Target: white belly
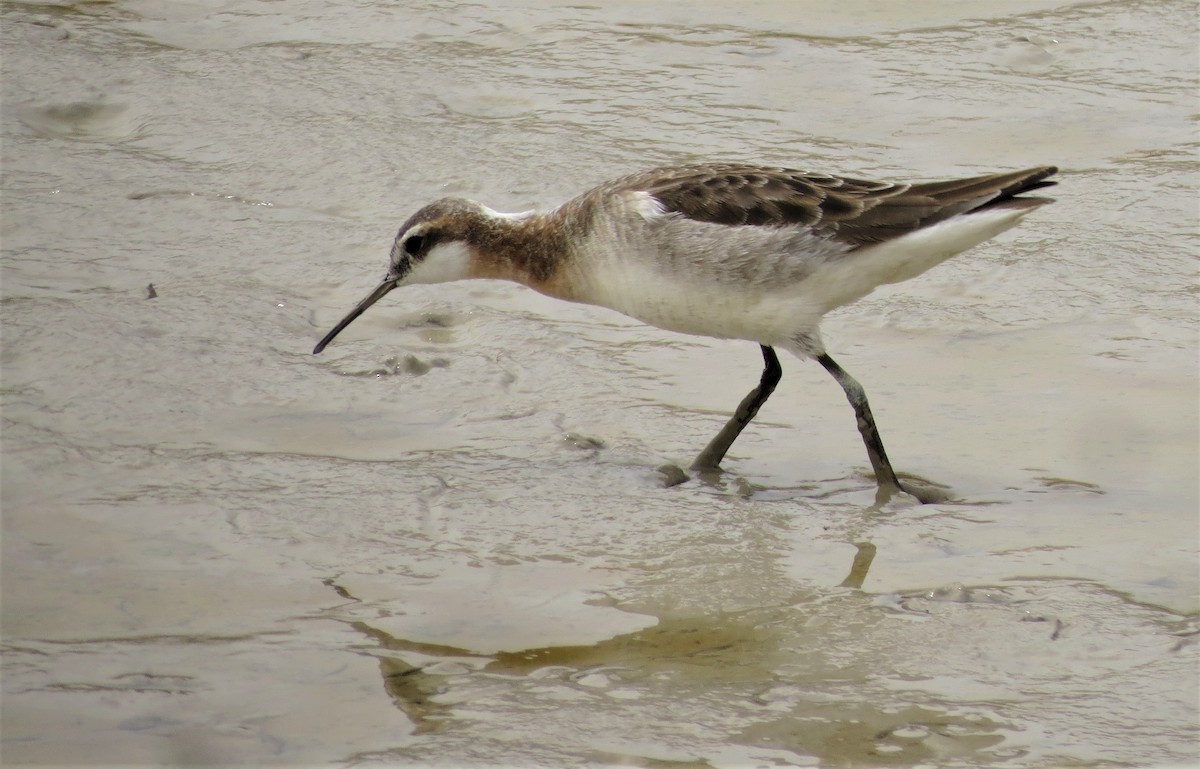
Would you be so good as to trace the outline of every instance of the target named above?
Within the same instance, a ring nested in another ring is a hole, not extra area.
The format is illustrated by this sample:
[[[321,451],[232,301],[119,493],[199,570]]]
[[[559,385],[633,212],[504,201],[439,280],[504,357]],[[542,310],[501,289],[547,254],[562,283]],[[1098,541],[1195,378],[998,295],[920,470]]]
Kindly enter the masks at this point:
[[[778,345],[815,331],[821,314],[793,290],[766,290],[751,286],[698,280],[687,275],[668,275],[641,265],[623,262],[604,271],[603,280],[592,283],[579,300],[613,309],[653,326],[681,333],[719,338],[743,339],[769,345]]]
[[[575,300],[608,307],[654,326],[678,332],[720,338],[744,339],[772,346],[814,334],[821,315],[831,308],[810,290],[822,282],[819,277],[829,257],[843,254],[847,247],[814,238],[804,233],[764,227],[730,228],[678,219],[646,226],[597,228],[573,255],[571,268]]]

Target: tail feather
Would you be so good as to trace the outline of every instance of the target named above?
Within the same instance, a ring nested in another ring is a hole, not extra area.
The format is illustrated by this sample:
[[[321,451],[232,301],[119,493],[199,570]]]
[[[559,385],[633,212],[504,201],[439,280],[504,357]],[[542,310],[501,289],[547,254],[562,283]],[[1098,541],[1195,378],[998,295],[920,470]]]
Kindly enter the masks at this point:
[[[1022,193],[1056,184],[1047,179],[1058,171],[1052,165],[1011,172],[1004,172],[976,177],[899,186],[882,194],[864,199],[861,211],[856,216],[836,222],[836,237],[857,247],[868,247],[948,221],[962,214],[979,212],[995,207],[1024,209],[1041,205],[1050,199],[1017,197]]]
[[[1053,166],[1044,166],[1012,172],[1006,172],[964,179],[959,179],[913,185],[907,194],[932,198],[945,207],[961,209],[955,212],[978,210],[1033,190],[1056,185],[1055,181],[1047,180],[1059,170]]]
[[[874,227],[870,239],[827,266],[824,277],[828,284],[838,286],[839,292],[830,294],[824,311],[850,302],[868,293],[878,285],[911,279],[954,255],[973,247],[1014,226],[1030,211],[1053,201],[1043,197],[1020,197],[1022,193],[1054,185],[1048,178],[1057,170],[1051,166],[969,179],[915,185],[898,197],[914,196],[917,200],[932,201],[937,210],[928,213],[918,222],[896,216],[896,222]],[[892,199],[880,203],[877,208],[891,207]]]

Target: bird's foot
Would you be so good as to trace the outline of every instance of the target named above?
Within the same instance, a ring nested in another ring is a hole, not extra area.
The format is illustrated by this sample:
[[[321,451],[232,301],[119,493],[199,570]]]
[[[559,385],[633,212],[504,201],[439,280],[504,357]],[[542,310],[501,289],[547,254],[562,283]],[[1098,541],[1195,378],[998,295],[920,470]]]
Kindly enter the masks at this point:
[[[907,474],[905,479],[902,483],[898,478],[885,480],[879,479],[876,497],[877,505],[884,505],[900,493],[912,497],[922,504],[935,504],[953,501],[954,495],[950,487]]]

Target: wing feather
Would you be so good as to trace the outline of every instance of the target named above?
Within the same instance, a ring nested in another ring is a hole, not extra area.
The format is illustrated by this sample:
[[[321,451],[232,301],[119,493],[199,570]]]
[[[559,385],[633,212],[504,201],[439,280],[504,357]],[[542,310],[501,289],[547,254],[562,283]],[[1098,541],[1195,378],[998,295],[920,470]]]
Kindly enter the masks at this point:
[[[876,181],[808,173],[792,169],[731,164],[715,164],[660,168],[619,179],[600,188],[609,194],[625,190],[645,192],[658,201],[664,211],[698,221],[729,226],[807,227],[820,236],[840,241],[856,248],[889,240],[958,215],[1000,203],[1022,193],[1054,184],[1046,179],[1058,170],[1051,166],[944,181],[911,184]],[[1043,199],[1025,198],[1030,206]]]

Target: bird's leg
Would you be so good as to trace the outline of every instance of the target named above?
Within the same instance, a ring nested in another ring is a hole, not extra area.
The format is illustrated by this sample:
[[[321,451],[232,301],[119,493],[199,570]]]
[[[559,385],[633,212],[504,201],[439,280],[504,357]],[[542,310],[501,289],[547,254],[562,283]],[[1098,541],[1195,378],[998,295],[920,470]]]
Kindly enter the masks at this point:
[[[760,345],[764,360],[764,368],[759,385],[743,399],[732,417],[714,439],[713,438],[691,465],[694,470],[716,470],[729,448],[744,428],[754,417],[773,391],[780,380],[782,371],[773,348],[765,345]]]
[[[821,364],[837,381],[843,389],[856,414],[858,428],[867,450],[868,455],[880,487],[891,486],[905,492],[888,459],[877,430],[864,390],[860,384],[834,361],[828,354],[822,354],[816,358]]]

